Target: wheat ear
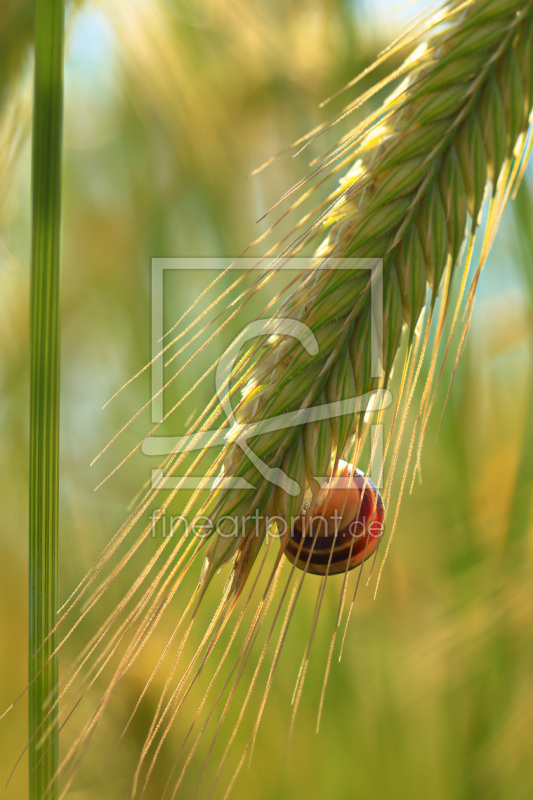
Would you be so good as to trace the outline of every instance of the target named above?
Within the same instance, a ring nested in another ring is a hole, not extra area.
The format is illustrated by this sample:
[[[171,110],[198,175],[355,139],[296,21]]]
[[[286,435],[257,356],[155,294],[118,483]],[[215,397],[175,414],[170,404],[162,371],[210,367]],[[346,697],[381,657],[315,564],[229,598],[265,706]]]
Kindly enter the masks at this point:
[[[327,402],[335,402],[388,385],[402,335],[407,331],[407,350],[396,413],[398,436],[392,452],[392,477],[405,418],[428,339],[429,324],[439,300],[437,335],[430,355],[431,367],[419,411],[421,436],[432,402],[432,378],[437,376],[436,358],[450,304],[450,288],[466,241],[466,262],[458,295],[463,298],[483,201],[488,198],[489,213],[481,256],[465,302],[468,318],[480,269],[509,195],[519,181],[528,153],[528,128],[533,99],[532,61],[533,3],[513,0],[450,3],[446,12],[412,30],[379,61],[409,42],[419,45],[410,58],[382,86],[402,76],[403,84],[315,166],[314,174],[320,179],[356,162],[322,209],[301,221],[281,257],[297,253],[314,237],[325,235],[314,262],[281,310],[280,316],[307,324],[318,344],[318,354],[311,358],[286,335],[264,336],[242,354],[229,381],[229,396],[243,392],[235,410],[236,425],[212,473],[247,479],[257,490],[218,490],[201,506],[198,496],[191,500],[215,520],[232,515],[251,517],[257,508],[262,517],[279,514],[289,517],[298,512],[302,497],[317,475],[328,474],[343,455],[357,453],[366,426],[360,416],[344,416],[270,432],[261,432],[262,420]],[[261,536],[227,537],[214,534],[206,547],[191,536],[164,540],[120,604],[80,655],[72,681],[85,669],[84,691],[114,657],[116,648],[124,649],[100,703],[63,760],[62,772],[73,773],[116,687],[145,646],[174,597],[188,569],[206,552],[202,586],[188,602],[155,669],[155,675],[179,630],[181,638],[176,661],[187,638],[192,620],[183,633],[184,619],[220,566],[234,557],[232,590],[227,591],[203,640],[174,690],[171,683],[177,665],[173,663],[142,753],[132,793],[140,792],[140,769],[155,747],[144,788],[181,704],[206,661],[236,605],[236,599],[261,548]],[[84,598],[87,614],[151,533],[148,525],[105,580],[102,573],[159,491],[158,485],[148,492],[64,608],[61,623]],[[384,290],[383,323],[384,377],[378,382],[370,376],[370,279],[363,274],[322,268],[331,259],[357,256],[379,261]],[[263,478],[235,442],[241,425],[257,424],[252,450],[272,469],[280,470],[300,486],[300,493],[290,495]],[[259,629],[266,619],[279,572],[274,569],[236,663],[238,681]],[[254,732],[258,727],[272,675],[290,620],[287,612]],[[214,402],[198,420],[197,430],[215,420]],[[237,727],[266,653],[263,649]],[[370,93],[348,106],[346,113],[358,109]],[[183,462],[173,456],[167,466],[170,473]],[[301,184],[288,197],[310,194]],[[132,718],[152,680],[151,675],[132,713]],[[67,679],[60,699],[71,689]],[[177,490],[161,506],[165,511]],[[298,700],[305,675],[303,671],[298,688]],[[227,658],[228,646],[215,673]],[[459,319],[456,306],[451,326]],[[420,327],[423,307],[428,311]]]
[[[265,337],[261,345],[249,348],[232,378],[233,394],[243,388],[231,436],[238,439],[242,426],[255,425],[253,451],[274,470],[281,470],[303,488],[295,497],[263,480],[239,445],[228,441],[223,458],[222,475],[237,476],[259,486],[252,498],[247,490],[215,492],[203,510],[215,519],[229,515],[247,517],[258,507],[262,516],[294,516],[314,475],[327,475],[361,430],[361,416],[348,416],[313,422],[276,432],[261,433],[261,421],[318,404],[364,394],[380,385],[371,376],[370,318],[370,279],[367,274],[327,269],[328,259],[354,257],[382,259],[384,355],[382,386],[387,386],[405,326],[412,341],[430,287],[432,308],[441,289],[447,296],[465,239],[475,234],[488,187],[492,185],[491,219],[487,235],[490,239],[523,157],[533,97],[532,60],[533,4],[508,0],[486,0],[482,2],[454,2],[404,66],[404,83],[320,165],[323,171],[348,154],[357,161],[326,211],[292,246],[292,253],[307,239],[326,227],[328,235],[317,251],[316,272],[305,276],[281,309],[280,316],[303,322],[312,330],[320,350],[310,355],[301,344],[285,336]],[[240,588],[260,547],[251,533],[238,540],[216,535],[209,545],[204,566],[204,580],[235,555],[235,588]]]

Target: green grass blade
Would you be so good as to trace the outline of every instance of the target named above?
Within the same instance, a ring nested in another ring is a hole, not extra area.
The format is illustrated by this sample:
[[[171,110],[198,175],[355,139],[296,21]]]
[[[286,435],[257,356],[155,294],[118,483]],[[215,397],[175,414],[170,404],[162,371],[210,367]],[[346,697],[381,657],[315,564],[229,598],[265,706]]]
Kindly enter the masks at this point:
[[[56,634],[50,635],[56,622],[57,598],[59,407],[60,344],[60,226],[61,204],[61,155],[63,92],[64,0],[36,0],[35,25],[35,70],[32,168],[32,241],[30,333],[31,345],[29,533],[30,538],[29,593],[29,780],[31,800],[57,797],[58,739],[58,708],[51,709],[58,696],[58,659],[53,655],[57,642]]]

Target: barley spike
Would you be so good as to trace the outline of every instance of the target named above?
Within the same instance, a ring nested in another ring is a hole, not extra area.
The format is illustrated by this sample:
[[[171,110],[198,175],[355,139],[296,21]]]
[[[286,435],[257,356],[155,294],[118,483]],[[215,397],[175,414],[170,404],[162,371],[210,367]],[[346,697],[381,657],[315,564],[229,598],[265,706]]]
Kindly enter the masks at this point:
[[[283,488],[268,486],[236,443],[228,442],[223,458],[222,474],[243,477],[259,487],[254,494],[215,492],[202,510],[216,519],[227,514],[250,515],[257,507],[263,515],[291,516],[316,475],[326,474],[328,466],[343,456],[348,443],[361,427],[357,416],[339,417],[262,434],[260,420],[319,405],[325,397],[333,401],[378,388],[370,369],[370,277],[366,271],[318,270],[331,258],[357,257],[382,260],[384,355],[382,386],[387,386],[405,325],[412,339],[429,291],[434,306],[448,269],[450,285],[465,239],[479,227],[481,210],[491,183],[493,196],[504,191],[507,168],[520,157],[532,106],[531,73],[533,6],[530,2],[489,1],[451,4],[448,14],[412,56],[403,84],[382,104],[378,117],[374,114],[352,133],[354,168],[341,183],[342,191],[303,237],[309,239],[325,229],[326,236],[316,253],[317,270],[304,278],[284,304],[280,316],[305,322],[317,338],[319,354],[309,354],[292,338],[266,335],[260,347],[250,347],[233,379],[243,390],[234,415],[240,425],[258,424],[252,450],[272,468],[288,472],[303,490],[297,497],[289,497]],[[235,589],[241,588],[253,561],[248,535],[237,540],[215,535],[208,546],[203,575],[204,582],[226,561],[235,558]]]

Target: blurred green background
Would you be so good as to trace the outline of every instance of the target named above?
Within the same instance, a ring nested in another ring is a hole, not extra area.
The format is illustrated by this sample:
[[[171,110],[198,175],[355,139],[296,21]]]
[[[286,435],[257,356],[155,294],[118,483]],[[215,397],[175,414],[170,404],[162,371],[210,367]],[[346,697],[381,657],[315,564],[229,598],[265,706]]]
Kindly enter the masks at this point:
[[[150,475],[148,458],[134,458],[95,494],[93,489],[148,431],[149,415],[144,412],[94,467],[88,465],[104,445],[150,397],[149,375],[143,375],[102,412],[108,398],[150,359],[151,258],[155,256],[237,256],[268,224],[255,222],[306,170],[308,161],[349,128],[331,132],[298,159],[286,155],[252,178],[249,172],[353,99],[350,91],[323,110],[318,104],[367,66],[423,2],[393,12],[390,3],[340,0],[204,0],[110,0],[72,4],[68,8],[64,148],[61,560],[61,599],[65,599],[126,517],[128,505]],[[527,176],[515,204],[509,208],[481,279],[471,330],[437,439],[447,382],[443,382],[423,451],[422,481],[405,501],[376,600],[373,582],[360,590],[341,663],[333,662],[320,734],[314,733],[320,690],[337,607],[338,583],[326,596],[291,746],[284,762],[293,688],[306,641],[305,627],[313,613],[316,584],[307,581],[271,691],[251,764],[242,770],[231,796],[266,798],[528,799],[533,796],[530,736],[533,724],[533,561],[530,512],[533,483],[533,277],[532,192]],[[0,484],[0,710],[25,689],[27,639],[28,301],[32,2],[4,0],[0,14],[0,460],[3,479]],[[99,771],[147,677],[150,664],[173,628],[167,622],[126,677],[71,793],[72,799],[123,797],[164,679],[159,677],[105,776],[98,782]],[[26,741],[25,698],[0,724],[0,797],[23,798],[27,794],[24,757],[4,795],[3,786]],[[199,687],[162,752],[149,797],[157,800],[204,689]],[[210,740],[193,758],[184,786],[185,796],[193,796]],[[250,722],[237,734],[226,785],[248,740]],[[94,631],[89,624],[66,647],[65,665]],[[174,433],[182,432],[198,400],[192,399],[174,422]],[[194,369],[175,382],[173,397],[183,395],[195,377]],[[199,633],[216,607],[215,597],[201,612]],[[172,284],[193,300],[198,286]],[[250,683],[255,661],[253,655],[242,684]],[[84,713],[94,705],[91,692],[84,701]]]

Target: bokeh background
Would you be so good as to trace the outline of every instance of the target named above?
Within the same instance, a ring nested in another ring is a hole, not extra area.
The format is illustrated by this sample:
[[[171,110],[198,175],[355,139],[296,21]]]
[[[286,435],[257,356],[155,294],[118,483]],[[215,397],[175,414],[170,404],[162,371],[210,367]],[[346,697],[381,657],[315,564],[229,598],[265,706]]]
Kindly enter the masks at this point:
[[[329,132],[300,157],[282,156],[256,176],[250,171],[342,107],[354,94],[349,92],[324,109],[318,104],[354,77],[425,3],[394,9],[386,0],[268,0],[130,0],[85,1],[69,5],[65,86],[61,492],[61,598],[66,598],[125,518],[129,504],[149,476],[152,464],[142,457],[133,458],[95,494],[94,488],[148,431],[149,415],[143,413],[92,469],[89,462],[151,395],[148,372],[102,411],[103,404],[150,359],[151,258],[155,256],[236,256],[267,227],[256,220],[306,171],[308,161],[348,130]],[[360,591],[341,663],[333,665],[320,734],[313,733],[324,667],[336,611],[336,595],[327,593],[293,740],[285,759],[291,695],[306,641],[296,621],[273,685],[251,765],[244,767],[233,789],[234,798],[367,798],[419,800],[529,800],[533,795],[530,747],[533,722],[533,568],[531,508],[533,481],[533,197],[530,170],[515,202],[508,210],[481,279],[469,336],[437,438],[447,386],[445,379],[428,431],[420,480],[403,503],[398,526],[376,599],[374,582]],[[28,330],[32,2],[4,0],[0,9],[0,659],[0,709],[8,706],[25,687],[27,654]],[[156,686],[105,776],[99,781],[100,757],[120,735],[126,714],[146,680],[150,651],[123,680],[120,697],[105,716],[102,735],[70,795],[78,799],[123,797],[157,695]],[[25,697],[0,725],[0,792],[26,741]],[[157,800],[190,719],[185,712],[163,752],[150,799]],[[4,796],[23,799],[27,793],[24,756]],[[186,796],[194,796],[206,751],[200,751],[187,774]],[[92,632],[89,622],[65,650],[65,664]],[[312,589],[302,595],[298,613],[308,622],[314,608]],[[172,286],[180,301],[197,293],[197,285]],[[195,371],[175,381],[175,397],[186,392]],[[197,400],[193,399],[174,423],[183,430]],[[248,739],[243,731],[236,736],[234,767]],[[198,623],[207,622],[216,605],[214,599]],[[156,651],[166,637],[163,629],[151,646]]]

